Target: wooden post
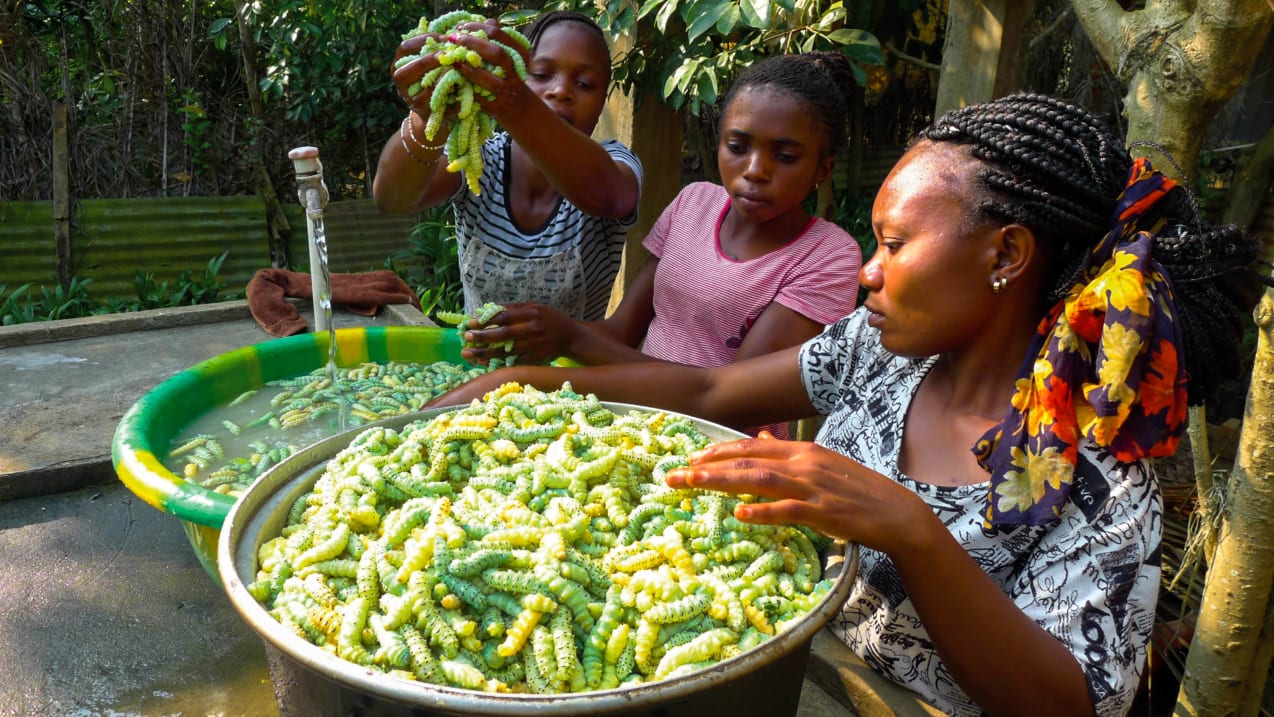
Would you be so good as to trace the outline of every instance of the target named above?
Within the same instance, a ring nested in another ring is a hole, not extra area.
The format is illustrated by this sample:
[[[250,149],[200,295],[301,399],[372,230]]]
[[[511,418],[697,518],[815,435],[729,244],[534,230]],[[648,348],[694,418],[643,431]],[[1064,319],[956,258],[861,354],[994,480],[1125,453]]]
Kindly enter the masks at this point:
[[[628,146],[641,160],[643,167],[643,182],[637,223],[629,232],[625,248],[623,264],[615,285],[608,312],[613,311],[622,298],[623,290],[636,275],[650,255],[641,244],[643,239],[664,208],[673,200],[681,188],[681,159],[683,143],[683,113],[667,106],[654,96],[644,95],[638,100],[617,91],[612,91],[593,134],[599,140],[614,138]],[[632,46],[628,37],[620,37],[613,43],[612,54],[619,57]]]
[[[942,66],[935,105],[935,117],[950,110],[1006,95],[1020,88],[1022,81],[1023,29],[1033,10],[1033,0],[951,0],[945,33]]]
[[[71,248],[70,220],[69,157],[67,117],[67,108],[65,103],[55,102],[53,106],[53,148],[52,153],[53,205],[53,228],[55,243],[55,263],[57,278],[63,288],[68,287],[73,274]]]

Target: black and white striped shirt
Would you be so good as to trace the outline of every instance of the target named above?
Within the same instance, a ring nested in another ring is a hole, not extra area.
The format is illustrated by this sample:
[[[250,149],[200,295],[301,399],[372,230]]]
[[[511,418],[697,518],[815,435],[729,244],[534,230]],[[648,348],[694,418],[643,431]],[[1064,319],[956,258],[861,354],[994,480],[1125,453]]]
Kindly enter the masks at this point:
[[[509,199],[511,136],[501,131],[484,143],[482,154],[484,165],[479,197],[472,194],[463,181],[451,199],[455,210],[462,279],[468,312],[487,302],[502,303],[534,301],[551,305],[578,319],[597,320],[604,318],[621,260],[626,234],[637,218],[636,208],[629,216],[619,219],[588,216],[562,197],[544,225],[527,234],[513,223]],[[617,140],[601,142],[612,158],[633,168],[640,189],[642,166],[636,155]]]

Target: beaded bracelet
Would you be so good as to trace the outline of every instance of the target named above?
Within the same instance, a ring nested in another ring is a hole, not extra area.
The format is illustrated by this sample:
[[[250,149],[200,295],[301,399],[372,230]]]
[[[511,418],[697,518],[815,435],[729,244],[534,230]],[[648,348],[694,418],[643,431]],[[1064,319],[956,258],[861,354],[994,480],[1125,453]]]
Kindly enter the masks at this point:
[[[399,140],[403,145],[404,152],[418,164],[428,167],[438,163],[438,158],[441,154],[431,159],[420,159],[411,148],[413,143],[421,149],[431,149],[435,151],[442,149],[443,145],[431,146],[424,144],[420,144],[419,140],[415,138],[415,133],[412,128],[412,116],[409,115],[403,118],[403,124],[399,128]],[[412,140],[412,144],[410,144],[406,140],[409,135]]]
[[[442,150],[447,144],[447,140],[443,139],[439,144],[424,144],[415,134],[415,126],[412,121],[412,114],[403,118],[403,121],[406,126],[406,134],[412,135],[412,143],[422,149],[428,149],[434,152],[442,152]]]

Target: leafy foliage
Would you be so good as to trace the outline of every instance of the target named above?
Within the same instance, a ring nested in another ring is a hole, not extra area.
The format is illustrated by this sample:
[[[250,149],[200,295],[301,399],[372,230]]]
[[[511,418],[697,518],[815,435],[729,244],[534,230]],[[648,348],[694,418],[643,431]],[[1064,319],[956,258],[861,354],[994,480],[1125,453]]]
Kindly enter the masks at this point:
[[[692,116],[715,104],[737,72],[770,55],[818,50],[839,50],[851,59],[859,85],[867,84],[865,66],[885,63],[880,41],[868,31],[847,26],[847,7],[842,0],[647,0],[612,0],[596,5],[578,0],[555,0],[549,5],[576,10],[595,17],[600,25],[616,35],[629,34],[635,38],[632,49],[616,59],[614,79],[625,92],[637,88],[662,99],[675,108],[686,107]]]
[[[448,203],[426,210],[420,222],[414,226],[409,236],[410,247],[395,254],[385,261],[385,268],[392,269],[413,288],[419,298],[422,312],[435,321],[438,312],[463,312],[464,304],[459,268],[458,251],[452,205]]]
[[[25,283],[8,292],[6,284],[0,283],[0,325],[8,325],[159,308],[213,303],[235,297],[222,295],[223,285],[218,275],[228,251],[210,260],[198,273],[188,269],[183,271],[175,281],[156,282],[153,274],[136,272],[134,281],[135,299],[112,297],[100,302],[91,297],[89,287],[94,279],[72,277],[65,287],[55,279],[48,285],[39,287],[39,295],[32,292],[32,283]]]

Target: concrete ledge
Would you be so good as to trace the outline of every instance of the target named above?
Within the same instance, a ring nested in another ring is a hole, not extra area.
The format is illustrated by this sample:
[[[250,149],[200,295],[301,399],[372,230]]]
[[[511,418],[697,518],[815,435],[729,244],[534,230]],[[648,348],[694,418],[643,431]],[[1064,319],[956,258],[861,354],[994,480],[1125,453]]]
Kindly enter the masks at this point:
[[[171,375],[224,352],[273,339],[252,318],[245,300],[198,306],[163,309],[0,327],[0,428],[0,501],[52,495],[116,480],[110,455],[112,439],[120,419],[135,401]],[[429,326],[429,320],[413,305],[383,307],[377,316],[367,317],[336,307],[332,323],[337,329],[377,326]],[[309,301],[292,300],[305,316],[313,309]]]
[[[945,713],[928,704],[917,694],[877,674],[845,645],[829,629],[824,628],[815,635],[807,668],[806,678],[840,703],[862,717],[945,717]]]
[[[193,306],[176,307],[49,321],[33,322],[0,327],[0,349],[4,348],[95,337],[119,333],[171,328],[252,318],[246,299]],[[435,326],[433,322],[412,304],[384,305],[379,313],[391,324],[409,326]],[[308,307],[310,302],[289,297],[288,301],[301,307]]]
[[[45,496],[77,490],[90,486],[107,484],[119,481],[109,454],[95,458],[69,461],[28,470],[0,474],[0,502]]]
[[[132,331],[150,330],[252,318],[246,299],[194,306],[166,308],[78,318],[26,323],[0,327],[0,348],[4,348],[101,336]]]

